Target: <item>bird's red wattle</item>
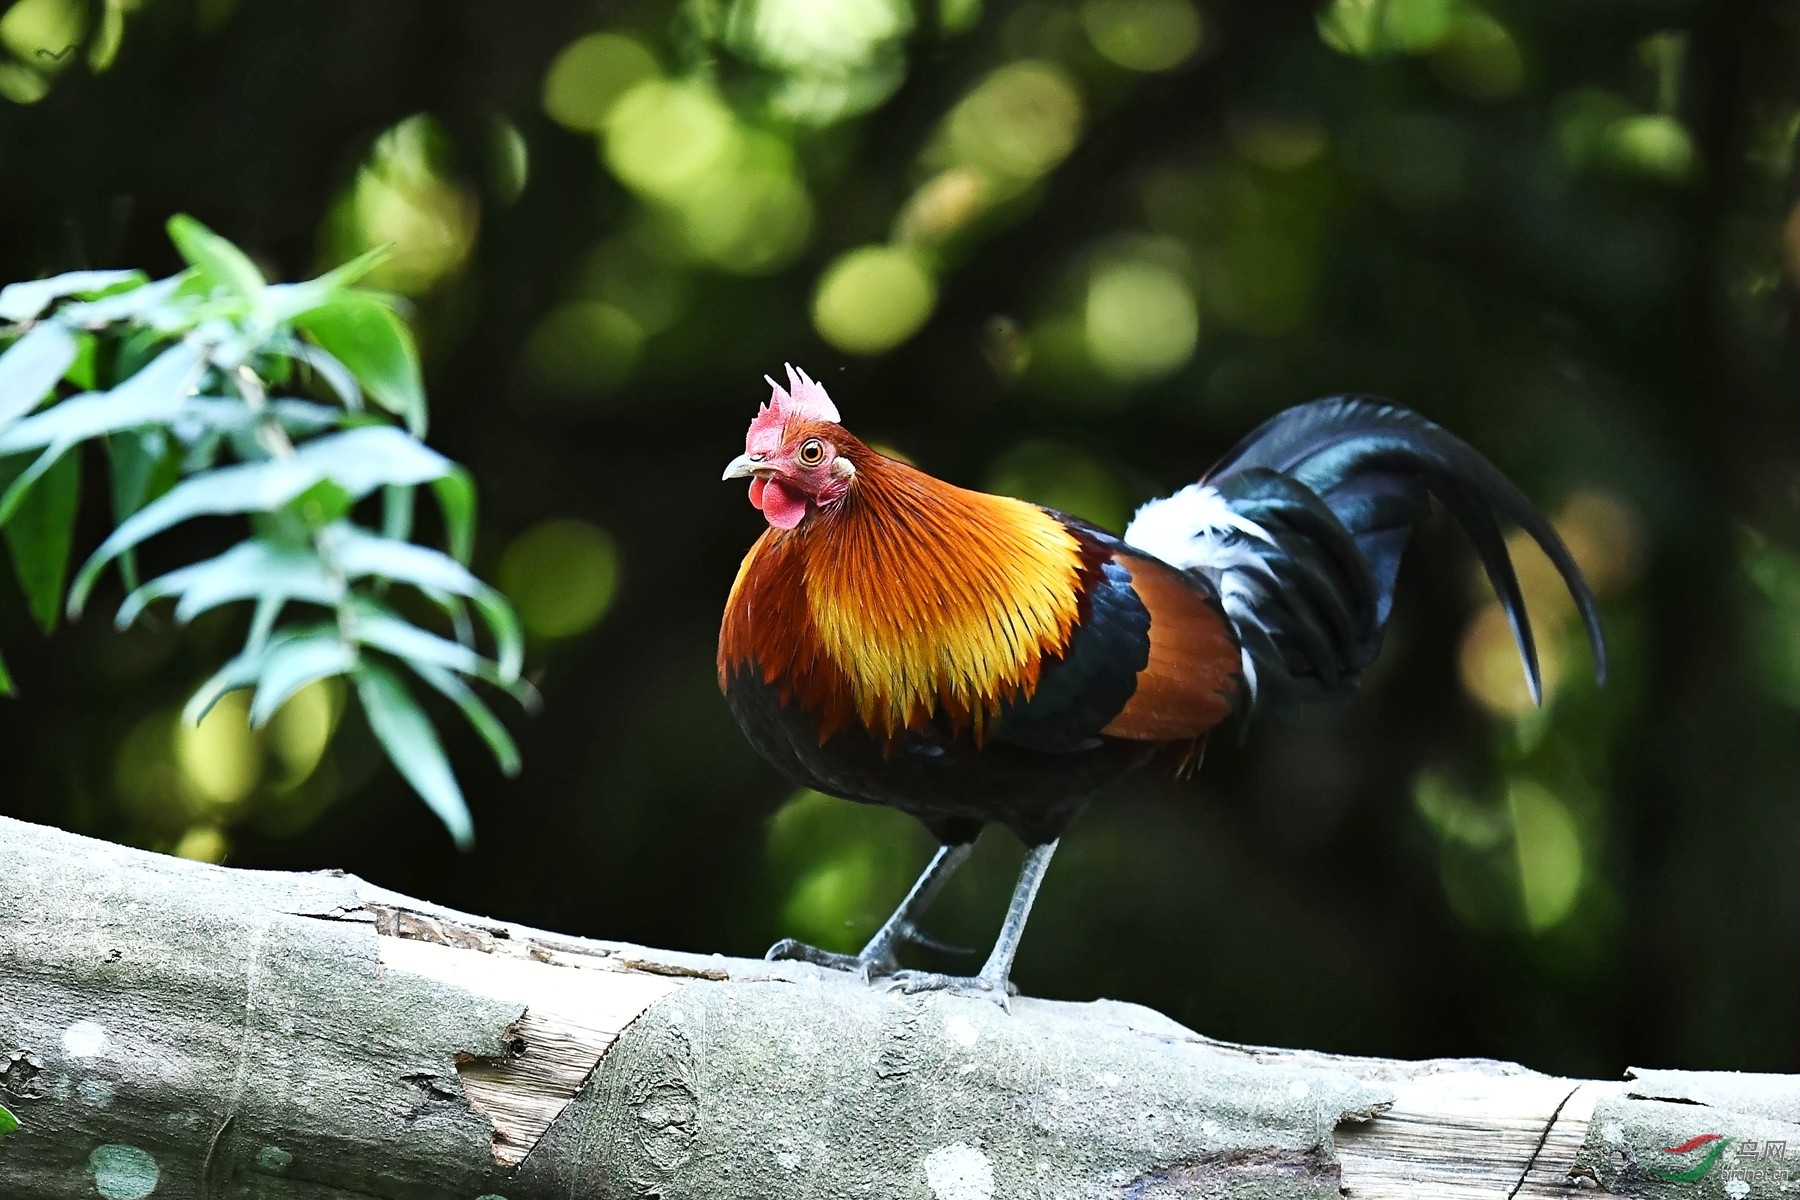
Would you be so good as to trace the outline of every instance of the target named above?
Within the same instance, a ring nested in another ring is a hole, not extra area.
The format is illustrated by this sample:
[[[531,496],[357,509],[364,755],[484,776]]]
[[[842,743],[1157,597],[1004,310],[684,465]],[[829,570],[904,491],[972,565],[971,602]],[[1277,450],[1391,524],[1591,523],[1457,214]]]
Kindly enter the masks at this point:
[[[784,530],[796,527],[805,516],[807,503],[805,495],[778,479],[759,476],[750,485],[750,499],[753,505],[762,511],[770,524]]]

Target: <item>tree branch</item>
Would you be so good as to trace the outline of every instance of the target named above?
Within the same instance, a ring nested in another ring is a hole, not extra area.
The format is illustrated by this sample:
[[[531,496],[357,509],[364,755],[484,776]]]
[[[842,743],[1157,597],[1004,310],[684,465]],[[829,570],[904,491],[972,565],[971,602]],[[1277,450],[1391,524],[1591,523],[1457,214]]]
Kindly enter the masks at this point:
[[[1637,1194],[1694,1196],[1694,1184],[1664,1181],[1702,1158],[1663,1151],[1705,1133],[1794,1147],[1786,1159],[1758,1161],[1789,1183],[1800,1176],[1800,1078],[1716,1073],[1632,1072],[1624,1082],[1573,1081],[1486,1060],[1404,1062],[1240,1046],[1205,1039],[1137,1005],[1016,1000],[1011,1015],[982,1000],[890,994],[801,965],[691,955],[563,936],[445,910],[341,875],[250,872],[187,862],[0,819],[0,1099],[21,1122],[0,1144],[0,1193],[7,1196],[346,1197],[909,1197],[978,1200],[994,1197],[1447,1196],[1565,1195],[1580,1182]],[[1704,1182],[1710,1194],[1735,1195],[1728,1172],[1750,1166],[1728,1148]]]

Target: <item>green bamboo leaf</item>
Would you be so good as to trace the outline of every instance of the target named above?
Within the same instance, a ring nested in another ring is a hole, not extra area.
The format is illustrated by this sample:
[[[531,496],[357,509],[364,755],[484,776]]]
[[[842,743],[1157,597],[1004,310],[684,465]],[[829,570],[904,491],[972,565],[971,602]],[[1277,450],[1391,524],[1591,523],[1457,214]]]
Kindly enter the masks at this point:
[[[441,744],[428,719],[400,681],[384,667],[365,661],[354,672],[357,692],[371,728],[397,769],[443,823],[460,849],[467,850],[474,844],[472,819]]]
[[[111,485],[111,506],[115,526],[140,508],[149,500],[166,492],[179,478],[179,463],[171,451],[169,438],[161,428],[152,428],[126,431],[106,437]],[[128,590],[135,589],[139,582],[135,553],[128,550],[121,555],[119,561],[121,575]]]
[[[454,466],[431,484],[437,498],[444,518],[450,552],[457,561],[466,564],[471,562],[476,520],[476,494],[472,477],[464,468]]]
[[[69,454],[44,471],[36,487],[32,487],[5,523],[5,532],[20,584],[26,595],[32,614],[45,633],[53,632],[61,607],[63,590],[67,580],[80,488],[80,458]]]
[[[404,541],[411,537],[415,513],[416,488],[411,486],[388,486],[383,492],[382,532],[385,537]]]
[[[18,1129],[19,1123],[15,1115],[3,1105],[0,1105],[0,1136],[4,1136]],[[0,678],[4,677],[4,672],[0,670]]]
[[[49,447],[18,475],[0,496],[0,527],[7,525],[15,512],[29,495],[37,482],[61,461],[73,447],[73,442],[60,442]]]
[[[7,669],[3,658],[0,658],[0,696],[11,696],[15,690],[13,682]]]
[[[259,317],[267,327],[285,325],[302,318],[333,300],[392,255],[391,247],[381,246],[372,249],[312,280],[289,284],[272,285],[264,292],[259,308]]]
[[[299,318],[296,323],[315,343],[345,365],[380,406],[401,415],[414,436],[423,436],[426,428],[426,406],[418,354],[409,329],[391,307],[368,293],[352,292],[341,294]]]
[[[197,344],[181,343],[166,349],[142,369],[106,393],[89,393],[69,398],[0,432],[0,454],[11,454],[61,443],[73,444],[86,439],[125,430],[171,423],[181,411],[187,391],[197,376],[203,352]]]
[[[510,778],[519,774],[522,764],[516,742],[497,716],[459,676],[433,664],[409,661],[408,665],[423,681],[456,704],[490,749],[503,773]]]
[[[294,694],[315,681],[352,672],[358,661],[355,648],[343,642],[334,629],[326,628],[303,634],[286,636],[270,641],[267,654],[263,657],[249,716],[253,727],[262,728]]]
[[[98,329],[117,322],[147,320],[176,301],[185,284],[196,277],[196,272],[189,270],[177,275],[89,301],[66,304],[57,313],[66,324],[85,329]]]
[[[345,629],[357,643],[381,650],[407,661],[432,663],[462,673],[498,683],[508,683],[496,666],[465,645],[429,632],[409,623],[381,605],[364,597],[353,597],[345,611]]]
[[[515,612],[505,597],[448,555],[434,549],[366,533],[351,525],[339,525],[326,532],[325,550],[336,567],[351,578],[372,577],[410,584],[430,594],[445,593],[469,598],[483,614],[496,640],[500,678],[507,680],[516,678],[522,663],[523,638]]]
[[[105,566],[120,554],[152,536],[196,516],[273,511],[288,504],[324,479],[329,479],[358,500],[384,484],[417,484],[434,479],[450,468],[449,462],[400,430],[389,426],[370,426],[317,438],[303,445],[292,459],[239,464],[193,475],[122,522],[83,565],[70,592],[69,613],[78,616]]]
[[[317,374],[338,397],[350,412],[363,411],[363,392],[354,375],[334,356],[322,349],[290,336],[283,335],[270,340],[266,348],[295,362],[304,364]]]
[[[148,604],[165,597],[180,596],[174,616],[183,625],[210,609],[236,600],[269,597],[333,606],[345,596],[344,577],[333,571],[309,548],[287,547],[258,538],[241,543],[211,559],[172,571],[137,588],[124,600],[114,621],[122,629],[129,626]]]
[[[450,461],[404,431],[388,425],[369,425],[314,439],[300,446],[293,461],[317,466],[322,477],[331,478],[359,500],[383,485],[406,486],[434,481],[456,468]]]
[[[199,687],[183,707],[182,719],[188,726],[197,726],[220,700],[229,692],[253,686],[261,671],[261,662],[267,646],[253,652],[247,651],[230,660],[204,682]]]
[[[194,218],[182,214],[170,218],[167,227],[168,235],[183,259],[212,281],[246,300],[255,301],[266,286],[263,276],[248,256],[234,244],[213,232]]]
[[[74,362],[78,352],[78,345],[74,334],[59,321],[49,321],[34,326],[0,356],[0,431],[36,408]]]
[[[147,278],[142,272],[134,270],[91,270],[69,272],[48,278],[11,284],[0,289],[0,320],[19,322],[35,319],[56,300],[71,296],[85,298],[107,294],[127,284],[142,284]]]

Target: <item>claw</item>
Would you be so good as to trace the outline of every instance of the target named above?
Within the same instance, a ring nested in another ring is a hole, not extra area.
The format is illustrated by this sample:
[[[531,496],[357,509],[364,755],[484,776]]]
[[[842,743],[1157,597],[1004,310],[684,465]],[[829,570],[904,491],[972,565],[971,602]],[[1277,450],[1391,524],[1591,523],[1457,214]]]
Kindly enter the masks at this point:
[[[937,991],[965,997],[989,1000],[1010,1013],[1010,998],[1018,992],[1009,979],[983,976],[955,976],[936,972],[901,970],[888,975],[885,985],[889,991],[910,995]]]
[[[794,961],[805,962],[825,969],[844,972],[865,982],[890,973],[893,968],[892,962],[876,956],[852,955],[824,950],[792,938],[784,938],[773,944],[765,954],[765,961]]]

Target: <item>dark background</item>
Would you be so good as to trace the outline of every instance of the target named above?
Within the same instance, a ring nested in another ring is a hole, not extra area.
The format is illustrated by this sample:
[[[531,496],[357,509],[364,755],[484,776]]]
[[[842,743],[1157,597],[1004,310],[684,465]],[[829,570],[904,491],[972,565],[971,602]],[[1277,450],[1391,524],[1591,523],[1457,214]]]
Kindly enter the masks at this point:
[[[1627,1065],[1800,1071],[1800,411],[1793,321],[1800,248],[1795,172],[1800,27],[1791,4],[1342,0],[1327,6],[1170,1],[563,4],[144,1],[116,24],[80,0],[21,0],[0,14],[0,280],[92,265],[176,269],[162,222],[188,211],[290,279],[387,240],[401,251],[381,283],[413,297],[439,447],[471,468],[483,491],[478,565],[525,610],[545,713],[513,716],[527,770],[508,782],[451,713],[438,713],[477,820],[478,848],[462,856],[326,688],[307,728],[174,730],[172,713],[241,637],[241,615],[177,630],[164,612],[122,635],[98,612],[44,639],[10,586],[0,591],[0,638],[21,694],[0,706],[0,813],[240,866],[343,869],[438,902],[570,932],[748,955],[788,932],[851,948],[886,914],[930,849],[899,815],[793,793],[742,742],[716,692],[711,658],[725,589],[762,520],[717,474],[786,359],[824,380],[852,428],[949,479],[1048,501],[1117,526],[1137,503],[1190,481],[1250,426],[1285,405],[1334,391],[1373,391],[1415,406],[1478,445],[1553,513],[1602,592],[1615,671],[1604,689],[1540,559],[1524,562],[1553,686],[1543,713],[1530,711],[1485,586],[1454,529],[1433,522],[1406,568],[1386,654],[1357,703],[1293,727],[1219,738],[1195,781],[1140,780],[1102,799],[1064,840],[1015,972],[1032,994],[1141,1000],[1212,1036],[1368,1054],[1498,1056],[1556,1072],[1614,1074]],[[986,950],[1019,852],[992,833],[934,917],[935,933]],[[909,338],[906,289],[877,274],[843,278],[833,301],[892,348],[815,328],[813,296],[839,255],[872,244],[937,295]],[[665,80],[597,115],[649,58]],[[205,531],[153,547],[147,565],[184,561]],[[84,506],[85,546],[105,533],[103,491]]]

